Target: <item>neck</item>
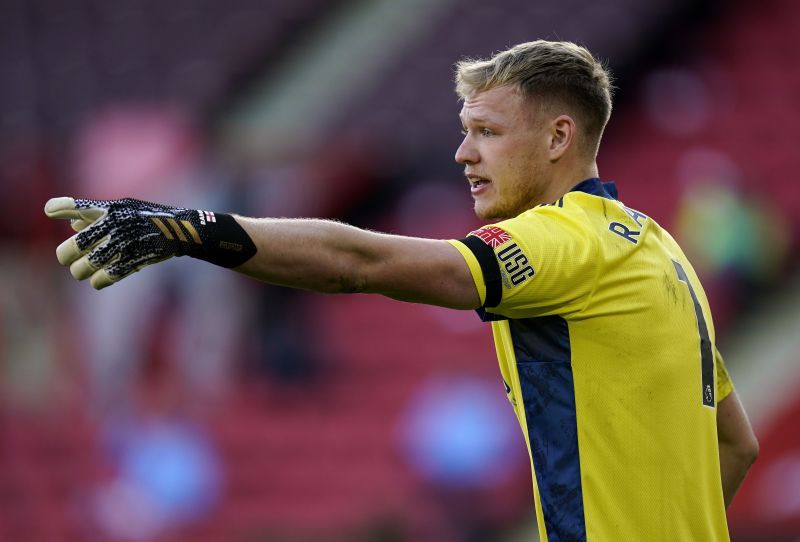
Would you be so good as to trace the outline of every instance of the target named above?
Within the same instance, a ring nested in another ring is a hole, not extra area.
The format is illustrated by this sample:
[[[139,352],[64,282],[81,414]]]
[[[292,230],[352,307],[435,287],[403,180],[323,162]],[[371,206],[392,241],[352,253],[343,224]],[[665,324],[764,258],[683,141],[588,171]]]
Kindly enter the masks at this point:
[[[593,161],[588,164],[583,164],[578,167],[569,168],[555,174],[553,181],[549,185],[542,199],[545,202],[551,202],[556,200],[571,190],[574,186],[587,179],[599,177],[597,162]]]

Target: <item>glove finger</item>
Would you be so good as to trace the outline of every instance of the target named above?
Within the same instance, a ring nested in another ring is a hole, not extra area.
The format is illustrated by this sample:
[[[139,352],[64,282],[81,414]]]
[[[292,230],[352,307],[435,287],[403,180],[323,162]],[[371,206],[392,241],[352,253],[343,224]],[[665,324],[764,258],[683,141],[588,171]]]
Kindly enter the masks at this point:
[[[56,255],[58,260],[62,265],[66,266],[70,265],[82,256],[94,248],[100,243],[107,239],[109,226],[103,219],[92,224],[66,240],[59,245],[56,249]]]
[[[82,255],[81,251],[78,247],[75,240],[76,234],[63,242],[56,248],[56,257],[60,264],[66,266],[70,265]]]
[[[45,204],[44,211],[48,217],[56,219],[78,218],[80,217],[79,212],[75,205],[75,200],[70,197],[58,197],[49,199]]]
[[[90,282],[91,286],[96,290],[100,290],[117,282],[125,277],[115,277],[109,274],[108,269],[100,269],[95,272],[91,275]]]
[[[112,225],[104,218],[88,226],[73,236],[77,247],[83,254],[93,249],[106,240],[112,227]]]
[[[70,225],[74,231],[79,232],[89,226],[93,222],[87,220],[79,219],[70,219]]]
[[[120,259],[120,255],[114,252],[111,248],[109,241],[110,237],[106,236],[99,245],[86,254],[72,262],[70,265],[70,271],[74,278],[80,280],[84,280],[92,276],[95,272]]]
[[[73,262],[70,266],[70,272],[75,279],[80,280],[84,280],[92,276],[98,270],[89,259],[88,255],[84,255]]]
[[[102,217],[106,213],[108,202],[102,201],[84,200],[80,199],[76,200],[70,197],[60,197],[51,199],[46,203],[44,211],[49,218],[60,219],[81,220],[91,223]]]
[[[117,246],[112,246],[109,242],[111,236],[107,236],[102,239],[100,243],[85,255],[88,261],[88,263],[96,270],[106,266],[117,261],[122,257]]]

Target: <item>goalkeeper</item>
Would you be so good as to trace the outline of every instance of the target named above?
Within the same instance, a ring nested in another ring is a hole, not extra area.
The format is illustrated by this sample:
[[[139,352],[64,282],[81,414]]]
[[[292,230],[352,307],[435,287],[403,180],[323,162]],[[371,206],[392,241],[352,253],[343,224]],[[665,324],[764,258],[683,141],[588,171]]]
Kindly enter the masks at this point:
[[[517,416],[530,453],[536,510],[541,540],[729,540],[725,512],[759,448],[717,348],[710,308],[693,268],[670,235],[645,214],[619,202],[615,185],[599,180],[595,157],[611,110],[611,87],[607,71],[586,49],[567,42],[536,41],[515,46],[484,61],[462,61],[456,66],[464,137],[454,157],[463,167],[477,215],[490,224],[457,240],[435,240],[374,233],[332,221],[248,218],[124,199],[111,202],[55,197],[44,208],[49,217],[69,219],[78,233],[57,247],[57,258],[78,280],[86,280],[101,290],[148,265],[176,256],[191,256],[274,284],[329,293],[376,293],[404,301],[475,310],[492,327],[504,388]]]

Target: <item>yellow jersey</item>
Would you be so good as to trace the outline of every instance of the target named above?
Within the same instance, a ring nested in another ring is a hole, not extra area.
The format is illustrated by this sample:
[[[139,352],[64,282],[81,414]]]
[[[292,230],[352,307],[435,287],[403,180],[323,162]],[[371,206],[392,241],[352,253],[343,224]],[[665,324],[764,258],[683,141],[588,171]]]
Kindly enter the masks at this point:
[[[482,304],[478,314],[491,324],[503,382],[527,442],[531,459],[537,519],[541,541],[729,541],[720,473],[715,405],[733,390],[717,348],[709,305],[695,272],[675,240],[652,219],[618,201],[615,185],[589,178],[553,204],[540,205],[515,217],[471,232],[465,239],[449,242],[461,252],[471,270]]]

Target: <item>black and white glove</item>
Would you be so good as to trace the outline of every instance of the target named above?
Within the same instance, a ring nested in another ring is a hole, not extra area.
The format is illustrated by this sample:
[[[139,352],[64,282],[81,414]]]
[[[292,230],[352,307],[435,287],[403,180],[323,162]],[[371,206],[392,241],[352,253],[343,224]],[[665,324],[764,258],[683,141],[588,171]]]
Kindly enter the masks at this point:
[[[89,279],[93,288],[102,289],[149,265],[177,256],[187,255],[229,268],[241,265],[255,254],[256,246],[232,215],[174,207],[127,198],[118,200],[92,200],[62,197],[49,200],[44,211],[49,218],[69,219],[76,234],[59,245],[56,250],[57,259],[62,265],[69,266],[71,274],[78,280]]]

